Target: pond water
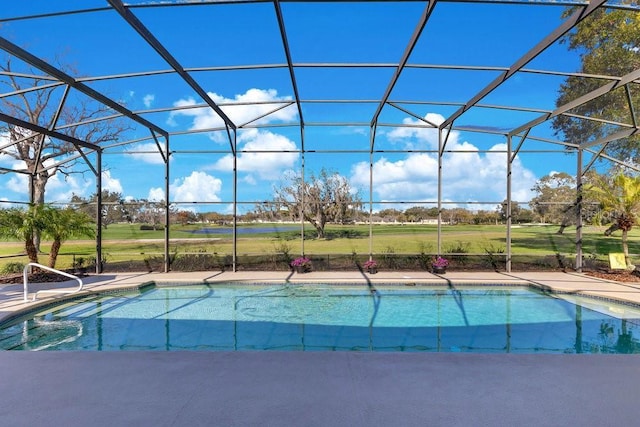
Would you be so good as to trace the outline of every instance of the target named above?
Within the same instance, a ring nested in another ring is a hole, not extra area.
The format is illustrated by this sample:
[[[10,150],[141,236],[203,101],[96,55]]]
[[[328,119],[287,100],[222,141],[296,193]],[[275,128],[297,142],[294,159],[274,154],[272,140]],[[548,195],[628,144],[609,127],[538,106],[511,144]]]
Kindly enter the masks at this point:
[[[236,232],[239,234],[254,234],[269,233],[286,232],[300,230],[300,226],[289,226],[277,227],[271,226],[269,227],[237,227]],[[197,230],[185,231],[184,232],[192,234],[233,234],[233,227],[205,227]]]

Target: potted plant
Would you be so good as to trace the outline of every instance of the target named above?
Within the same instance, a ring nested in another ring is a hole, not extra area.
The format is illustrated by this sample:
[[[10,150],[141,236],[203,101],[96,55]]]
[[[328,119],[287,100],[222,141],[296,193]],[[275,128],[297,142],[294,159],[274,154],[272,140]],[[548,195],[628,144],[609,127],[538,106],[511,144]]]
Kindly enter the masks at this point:
[[[289,265],[298,273],[306,273],[311,271],[312,269],[312,265],[311,261],[308,257],[304,256],[300,256],[292,261]]]
[[[438,274],[444,274],[446,273],[446,269],[449,264],[449,262],[447,259],[440,256],[438,256],[433,259],[432,264],[432,269],[433,273]]]
[[[365,262],[363,266],[370,274],[376,274],[378,266],[376,261],[374,260],[369,260]]]

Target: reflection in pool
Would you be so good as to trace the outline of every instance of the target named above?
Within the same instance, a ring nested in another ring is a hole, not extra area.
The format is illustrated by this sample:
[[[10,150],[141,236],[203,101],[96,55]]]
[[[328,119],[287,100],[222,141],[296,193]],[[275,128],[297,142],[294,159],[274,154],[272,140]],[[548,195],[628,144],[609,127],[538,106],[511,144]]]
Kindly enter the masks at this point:
[[[425,286],[408,287],[398,286],[294,285],[216,285],[153,287],[142,292],[90,296],[51,307],[27,319],[21,319],[0,329],[0,348],[8,350],[211,350],[373,351],[516,353],[640,353],[640,344],[634,334],[640,324],[640,311],[634,307],[592,300],[570,301],[544,294],[532,288],[499,286],[458,288]]]

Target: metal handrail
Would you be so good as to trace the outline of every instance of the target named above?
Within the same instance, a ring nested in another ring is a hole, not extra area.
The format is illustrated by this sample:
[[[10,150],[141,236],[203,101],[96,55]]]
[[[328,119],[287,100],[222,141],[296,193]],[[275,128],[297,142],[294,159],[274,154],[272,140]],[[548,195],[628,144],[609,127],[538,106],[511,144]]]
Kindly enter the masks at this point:
[[[32,301],[35,301],[38,293],[52,293],[69,294],[78,292],[83,289],[83,284],[82,280],[78,277],[74,275],[49,267],[36,263],[32,262],[27,264],[26,264],[23,270],[24,302],[28,302],[28,270],[33,266],[56,273],[73,279],[78,281],[79,285],[77,289],[71,291],[65,290],[39,290],[34,293]]]

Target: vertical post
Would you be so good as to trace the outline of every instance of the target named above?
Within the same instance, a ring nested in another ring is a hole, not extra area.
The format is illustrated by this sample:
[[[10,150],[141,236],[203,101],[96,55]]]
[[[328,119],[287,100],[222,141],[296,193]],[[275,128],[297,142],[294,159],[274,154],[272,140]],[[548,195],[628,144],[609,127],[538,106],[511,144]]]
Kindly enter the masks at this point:
[[[369,162],[370,162],[369,179],[369,260],[371,260],[373,256],[373,234],[372,211],[373,189],[373,155],[374,135],[375,131],[373,127],[370,130],[370,147],[371,147],[369,155],[370,155]]]
[[[582,344],[583,336],[583,323],[582,306],[576,303],[575,324],[576,328],[575,341],[575,349],[577,354],[583,353],[583,348]]]
[[[237,132],[238,131],[234,130],[233,135],[233,216],[232,245],[232,271],[235,272],[237,271],[237,186],[238,188],[237,179],[238,178],[237,171]]]
[[[305,254],[305,246],[304,239],[305,241],[304,220],[304,213],[306,200],[305,181],[305,151],[302,147],[301,156],[301,187],[300,189],[301,193],[300,208],[300,212],[301,242],[301,255],[304,256]]]
[[[37,164],[34,169],[29,175],[29,198],[30,204],[35,204],[35,184],[36,176]]]
[[[445,130],[439,130],[438,135],[438,164],[437,187],[437,213],[438,211],[437,220],[437,255],[441,255],[442,239],[441,235],[442,227],[442,187],[443,147],[443,143],[442,132]]]
[[[170,228],[169,208],[170,192],[170,159],[169,138],[168,135],[165,139],[166,146],[165,167],[165,215],[164,221],[165,225],[164,238],[164,272],[168,273],[170,270],[169,245],[170,235],[169,227]]]
[[[577,272],[582,272],[583,266],[583,245],[582,247],[583,239],[583,222],[582,218],[583,202],[583,195],[582,191],[583,181],[583,177],[582,158],[583,152],[582,148],[578,148],[577,155],[576,182],[576,257],[575,266]]]
[[[512,139],[510,135],[507,135],[507,159],[506,182],[506,198],[507,202],[506,211],[507,218],[506,241],[506,272],[511,272],[512,263],[511,244],[511,226],[512,222],[511,199],[512,185],[511,187],[512,171]]]
[[[96,273],[99,274],[103,272],[102,259],[102,148],[96,151],[97,158],[96,163],[97,172],[96,179],[96,228]]]
[[[512,329],[511,324],[512,322],[511,317],[511,291],[507,290],[506,293],[506,317],[505,321],[506,329],[505,334],[506,332],[506,353],[511,353],[511,333]]]

